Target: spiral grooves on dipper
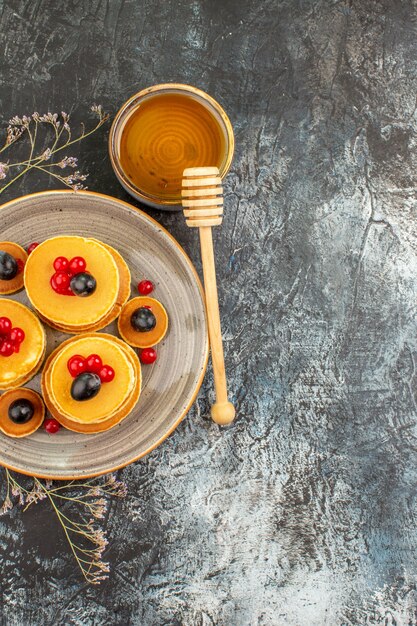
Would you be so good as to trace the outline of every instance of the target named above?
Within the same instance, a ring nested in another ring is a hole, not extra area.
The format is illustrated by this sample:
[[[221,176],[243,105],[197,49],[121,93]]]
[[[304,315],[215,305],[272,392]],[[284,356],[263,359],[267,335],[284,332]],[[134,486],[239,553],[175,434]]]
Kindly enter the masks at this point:
[[[197,167],[185,169],[183,173],[182,188],[182,202],[183,210],[187,225],[190,227],[213,226],[220,225],[222,221],[223,209],[223,192],[222,181],[217,167]]]

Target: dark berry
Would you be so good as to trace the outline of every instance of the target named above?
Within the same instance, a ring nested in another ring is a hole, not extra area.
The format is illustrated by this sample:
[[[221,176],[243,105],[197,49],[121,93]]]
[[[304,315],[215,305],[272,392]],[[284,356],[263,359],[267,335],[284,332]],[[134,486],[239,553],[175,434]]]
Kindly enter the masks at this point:
[[[94,398],[99,393],[101,386],[101,382],[99,376],[94,373],[86,372],[77,376],[74,380],[71,386],[71,395],[74,400],[79,401],[85,401]]]
[[[9,335],[12,329],[12,324],[11,320],[7,317],[0,317],[0,335],[6,336],[10,336]]]
[[[53,418],[49,418],[45,420],[44,425],[45,430],[50,434],[54,434],[59,431],[61,427],[58,421]]]
[[[33,404],[29,400],[22,398],[18,399],[11,403],[8,409],[8,416],[10,420],[17,424],[25,424],[33,417],[34,413],[34,408]]]
[[[30,254],[39,244],[38,242],[34,242],[30,244],[27,249],[27,253]]]
[[[86,364],[87,364],[86,371],[96,373],[97,373],[97,375],[103,366],[102,360],[100,356],[96,354],[91,354],[91,355],[87,357]]]
[[[67,272],[69,268],[69,260],[65,257],[61,256],[56,258],[53,264],[54,269],[58,272]]]
[[[114,379],[115,375],[115,372],[113,368],[107,365],[105,365],[99,370],[98,374],[102,383],[105,383],[110,382]]]
[[[15,258],[7,252],[0,250],[0,280],[12,280],[17,275],[19,270],[17,262]]]
[[[69,371],[72,377],[76,377],[87,370],[87,361],[83,356],[79,355],[75,355],[69,359],[67,365]]]
[[[71,278],[70,285],[71,289],[76,296],[84,297],[92,295],[96,289],[96,281],[94,277],[90,274],[86,272],[81,272],[76,274]]]
[[[154,289],[154,287],[153,283],[149,280],[144,280],[138,283],[138,290],[140,294],[145,296],[150,294]]]
[[[151,347],[152,348],[146,348],[142,350],[141,351],[139,357],[140,357],[140,361],[144,364],[151,364],[156,361],[157,357],[157,353],[155,349]]]
[[[130,319],[131,325],[136,331],[143,332],[148,332],[155,328],[156,324],[156,319],[153,313],[149,309],[145,307],[141,307],[133,312]]]
[[[85,272],[86,268],[86,262],[84,258],[79,256],[71,259],[69,263],[69,270],[72,274],[76,274],[80,273]]]

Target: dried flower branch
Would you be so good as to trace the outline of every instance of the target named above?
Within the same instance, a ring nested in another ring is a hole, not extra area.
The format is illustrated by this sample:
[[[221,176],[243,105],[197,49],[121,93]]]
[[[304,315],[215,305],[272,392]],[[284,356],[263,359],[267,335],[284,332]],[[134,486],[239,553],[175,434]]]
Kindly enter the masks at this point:
[[[126,497],[126,485],[122,482],[117,480],[114,475],[109,475],[99,482],[88,480],[84,482],[72,481],[56,486],[50,481],[44,481],[34,478],[32,488],[28,489],[19,482],[17,477],[5,468],[6,488],[5,498],[0,509],[0,515],[4,515],[16,504],[23,506],[25,510],[32,505],[47,499],[56,515],[62,527],[74,557],[86,581],[92,584],[98,584],[108,577],[109,568],[108,563],[103,562],[102,555],[108,543],[104,532],[97,521],[103,519],[107,510],[109,497]],[[80,508],[78,512],[78,520],[71,517],[67,513],[65,506],[72,503]]]
[[[0,195],[11,185],[32,169],[44,172],[75,191],[85,188],[82,184],[88,176],[75,169],[78,165],[77,158],[70,156],[64,156],[58,162],[54,162],[55,155],[88,137],[98,130],[110,117],[104,113],[101,105],[92,105],[91,110],[98,119],[94,127],[87,131],[84,124],[81,124],[81,131],[77,136],[73,137],[69,122],[70,117],[66,112],[61,112],[60,116],[56,113],[49,113],[42,115],[35,111],[31,116],[14,116],[9,122],[4,143],[0,148],[0,155],[7,150],[21,138],[26,136],[29,140],[30,152],[27,159],[19,162],[0,161],[0,180],[8,179],[6,183],[0,187]],[[38,146],[43,144],[39,140],[39,128],[46,125],[52,127],[52,143],[47,149]],[[76,171],[63,176],[59,171],[68,168]]]

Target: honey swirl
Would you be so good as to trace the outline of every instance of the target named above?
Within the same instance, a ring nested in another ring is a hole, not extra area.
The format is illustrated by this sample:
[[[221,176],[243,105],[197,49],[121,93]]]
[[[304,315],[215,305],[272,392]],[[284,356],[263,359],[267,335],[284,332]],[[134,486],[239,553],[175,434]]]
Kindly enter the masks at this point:
[[[161,94],[145,99],[127,121],[123,130],[120,145],[120,163],[126,175],[137,188],[147,196],[169,200],[180,200],[181,194],[182,175],[185,168],[203,166],[216,166],[220,169],[226,157],[226,142],[221,123],[205,106],[192,96],[180,94]]]

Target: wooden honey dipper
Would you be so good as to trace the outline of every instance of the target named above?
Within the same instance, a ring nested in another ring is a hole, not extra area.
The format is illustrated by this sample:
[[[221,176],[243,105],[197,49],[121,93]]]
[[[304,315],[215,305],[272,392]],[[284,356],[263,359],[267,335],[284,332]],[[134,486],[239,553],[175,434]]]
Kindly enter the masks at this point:
[[[232,403],[228,401],[227,388],[218,299],[212,235],[212,227],[222,224],[223,206],[223,192],[222,181],[217,167],[198,167],[185,169],[183,173],[182,190],[182,201],[183,211],[188,227],[199,227],[201,254],[204,278],[205,296],[215,389],[216,401],[211,408],[211,417],[216,424],[225,425],[231,423],[235,416],[235,408]]]

